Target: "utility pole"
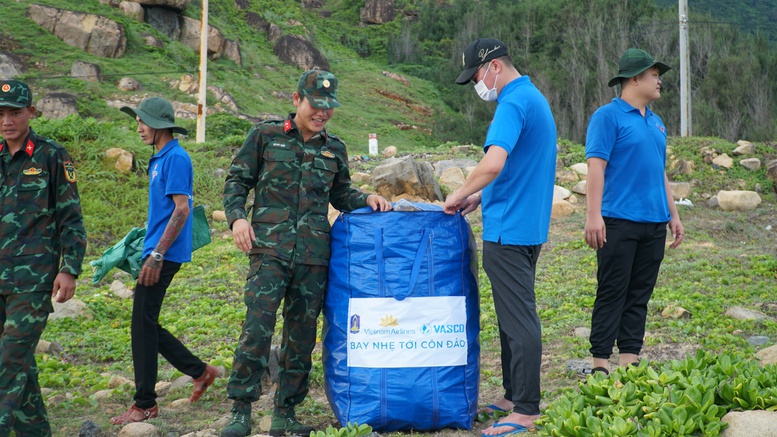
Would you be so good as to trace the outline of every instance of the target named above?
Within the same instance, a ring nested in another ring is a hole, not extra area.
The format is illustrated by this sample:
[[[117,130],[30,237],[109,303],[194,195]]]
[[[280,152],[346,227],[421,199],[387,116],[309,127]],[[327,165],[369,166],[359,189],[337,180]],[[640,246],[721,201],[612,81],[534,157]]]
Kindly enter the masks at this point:
[[[692,135],[691,98],[691,88],[689,42],[688,5],[688,0],[679,0],[679,25],[680,63],[680,95],[681,105],[680,109],[681,123],[681,137],[688,137]]]
[[[208,29],[208,0],[202,0],[200,43],[199,85],[197,122],[196,133],[196,143],[203,143],[205,140],[206,115],[207,75],[207,56],[208,38],[209,34]]]

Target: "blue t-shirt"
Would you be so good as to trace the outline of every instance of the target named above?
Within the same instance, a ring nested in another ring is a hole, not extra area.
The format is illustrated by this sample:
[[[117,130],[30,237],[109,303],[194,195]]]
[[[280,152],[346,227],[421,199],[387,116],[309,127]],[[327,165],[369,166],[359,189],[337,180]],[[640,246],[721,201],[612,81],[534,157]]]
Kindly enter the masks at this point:
[[[166,144],[163,148],[149,160],[149,169],[150,185],[147,230],[144,242],[143,258],[149,255],[157,245],[162,236],[175,208],[175,203],[172,196],[178,194],[187,195],[190,211],[189,216],[181,232],[165,254],[165,260],[182,263],[191,261],[192,241],[193,169],[191,160],[186,151],[179,145],[178,140],[174,139]]]
[[[499,94],[497,107],[483,147],[487,150],[491,145],[507,150],[508,156],[501,172],[483,191],[482,200],[483,228],[483,240],[505,244],[526,246],[542,244],[547,241],[552,207],[556,162],[556,126],[548,102],[527,76],[522,76],[507,84]]]
[[[671,217],[665,184],[666,140],[667,134],[662,120],[647,107],[644,118],[638,109],[619,98],[614,98],[613,102],[601,107],[593,114],[589,123],[586,140],[586,158],[599,158],[607,161],[604,176],[604,185],[602,199],[602,216],[623,219],[641,223],[657,223],[668,222]]]

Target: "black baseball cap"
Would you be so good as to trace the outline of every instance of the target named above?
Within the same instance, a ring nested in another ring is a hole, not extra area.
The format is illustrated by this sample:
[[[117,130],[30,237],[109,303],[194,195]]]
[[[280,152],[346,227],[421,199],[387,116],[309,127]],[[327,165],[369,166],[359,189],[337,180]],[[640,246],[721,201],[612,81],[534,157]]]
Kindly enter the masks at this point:
[[[462,54],[462,66],[464,70],[458,77],[455,82],[461,85],[467,84],[480,66],[487,62],[500,57],[508,55],[507,47],[502,41],[492,38],[478,38],[467,46]]]

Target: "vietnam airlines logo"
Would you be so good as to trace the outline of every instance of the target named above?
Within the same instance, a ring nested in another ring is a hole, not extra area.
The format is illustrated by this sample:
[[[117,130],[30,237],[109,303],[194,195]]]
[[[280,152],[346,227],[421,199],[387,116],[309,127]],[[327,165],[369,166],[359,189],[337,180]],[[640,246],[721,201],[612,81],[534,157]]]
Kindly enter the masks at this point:
[[[398,319],[392,315],[389,314],[380,319],[380,326],[383,327],[387,327],[398,326]]]

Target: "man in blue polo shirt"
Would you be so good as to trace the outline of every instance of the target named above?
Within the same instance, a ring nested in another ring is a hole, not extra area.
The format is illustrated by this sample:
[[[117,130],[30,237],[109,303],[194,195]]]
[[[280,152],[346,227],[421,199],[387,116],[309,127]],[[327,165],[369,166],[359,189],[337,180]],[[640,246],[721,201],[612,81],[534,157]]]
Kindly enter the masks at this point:
[[[192,229],[193,169],[190,157],[173,136],[174,133],[188,134],[186,130],[175,125],[173,106],[168,101],[159,97],[152,97],[143,100],[138,108],[122,107],[121,111],[133,117],[138,123],[137,131],[144,143],[153,146],[157,153],[149,160],[149,205],[147,229],[144,243],[142,267],[135,290],[131,326],[131,338],[136,390],[133,405],[124,413],[110,419],[112,424],[123,424],[142,421],[158,416],[155,387],[158,369],[158,354],[162,354],[176,369],[193,378],[194,389],[189,401],[196,402],[218,375],[217,369],[196,357],[175,337],[160,325],[158,320],[163,300],[169,285],[183,263],[191,261],[192,243]]]
[[[505,44],[497,39],[481,38],[471,43],[462,54],[463,71],[455,81],[459,84],[475,83],[475,90],[483,100],[498,102],[484,145],[485,155],[461,188],[448,196],[444,207],[446,213],[470,213],[482,203],[483,227],[483,265],[491,283],[500,334],[504,397],[485,409],[489,413],[497,410],[510,411],[508,415],[482,432],[483,436],[502,436],[529,431],[540,414],[540,369],[542,350],[540,321],[536,311],[534,286],[536,265],[542,244],[547,241],[552,205],[556,158],[556,127],[548,102],[527,76],[522,76],[513,65]]]
[[[656,61],[644,50],[629,48],[619,60],[619,74],[609,82],[609,86],[622,85],[621,97],[598,109],[591,117],[586,138],[586,156],[588,164],[587,193],[587,217],[585,227],[585,239],[588,245],[597,251],[598,270],[597,274],[598,286],[592,316],[590,351],[594,359],[593,371],[609,373],[608,361],[617,342],[620,366],[637,363],[643,343],[648,303],[657,279],[666,241],[667,223],[674,239],[669,248],[676,248],[683,241],[683,229],[665,172],[667,134],[662,120],[646,106],[660,97],[661,83],[659,76],[671,68]]]

